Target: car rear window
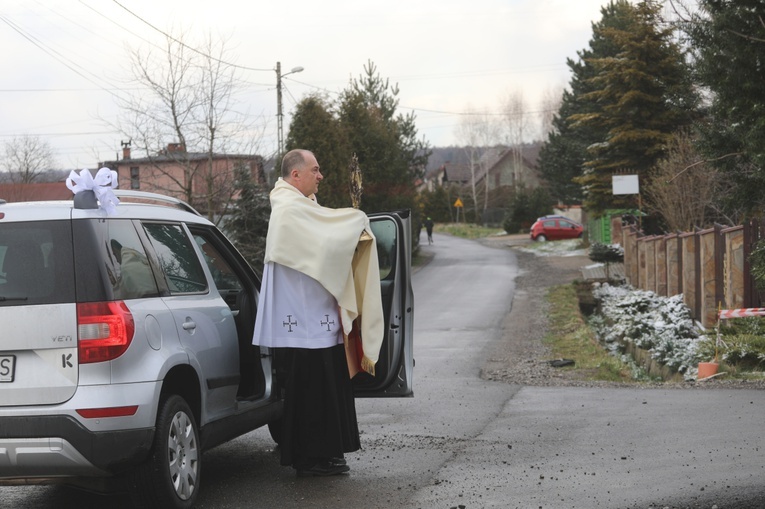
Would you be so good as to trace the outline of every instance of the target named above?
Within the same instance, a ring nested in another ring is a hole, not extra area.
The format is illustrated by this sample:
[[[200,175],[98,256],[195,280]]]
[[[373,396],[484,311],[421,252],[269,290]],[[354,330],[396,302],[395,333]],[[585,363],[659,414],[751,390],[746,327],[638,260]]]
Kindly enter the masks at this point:
[[[0,224],[0,306],[12,306],[46,304],[55,304],[75,301],[71,222],[67,220],[52,221],[17,222]]]

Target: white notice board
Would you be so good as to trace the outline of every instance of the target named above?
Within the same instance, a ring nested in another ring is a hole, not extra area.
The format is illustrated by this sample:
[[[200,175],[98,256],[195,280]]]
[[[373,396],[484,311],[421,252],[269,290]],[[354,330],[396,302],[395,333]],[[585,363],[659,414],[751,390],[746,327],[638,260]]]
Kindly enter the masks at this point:
[[[639,182],[638,175],[614,175],[612,178],[612,195],[622,195],[639,194]]]

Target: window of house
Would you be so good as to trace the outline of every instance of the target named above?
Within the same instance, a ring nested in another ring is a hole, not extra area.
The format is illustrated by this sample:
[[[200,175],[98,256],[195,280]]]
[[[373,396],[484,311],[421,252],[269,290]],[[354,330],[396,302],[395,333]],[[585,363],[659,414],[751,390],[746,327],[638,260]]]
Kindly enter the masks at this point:
[[[139,167],[130,167],[130,188],[134,190],[140,189],[139,171]]]

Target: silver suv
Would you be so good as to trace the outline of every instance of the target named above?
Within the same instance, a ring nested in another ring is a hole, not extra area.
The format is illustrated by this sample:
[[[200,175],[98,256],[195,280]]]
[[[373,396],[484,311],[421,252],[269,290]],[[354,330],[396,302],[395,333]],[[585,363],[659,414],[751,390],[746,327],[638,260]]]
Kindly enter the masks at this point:
[[[111,216],[96,208],[77,208],[72,201],[0,204],[0,484],[64,482],[96,489],[126,489],[139,507],[192,507],[200,487],[203,451],[267,424],[278,443],[278,423],[282,413],[281,371],[270,350],[251,345],[260,282],[253,271],[220,230],[181,201],[148,193],[117,191],[122,202]],[[413,299],[410,281],[411,236],[408,212],[370,215],[377,239],[387,334],[375,377],[358,375],[354,380],[357,396],[411,396]]]

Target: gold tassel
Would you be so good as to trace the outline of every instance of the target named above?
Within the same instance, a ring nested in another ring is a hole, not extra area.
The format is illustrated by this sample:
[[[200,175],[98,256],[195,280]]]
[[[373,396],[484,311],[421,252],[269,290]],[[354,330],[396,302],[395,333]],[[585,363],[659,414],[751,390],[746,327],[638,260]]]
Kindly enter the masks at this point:
[[[364,355],[361,362],[361,366],[363,370],[373,376],[375,376],[375,363],[365,356]]]
[[[355,153],[353,153],[348,169],[349,169],[349,190],[353,208],[358,209],[360,208],[362,194],[363,192],[362,177],[362,173],[358,163],[358,159]]]

